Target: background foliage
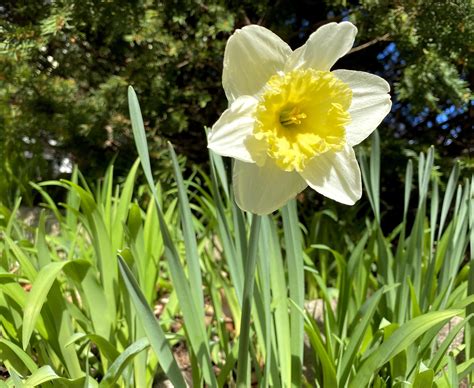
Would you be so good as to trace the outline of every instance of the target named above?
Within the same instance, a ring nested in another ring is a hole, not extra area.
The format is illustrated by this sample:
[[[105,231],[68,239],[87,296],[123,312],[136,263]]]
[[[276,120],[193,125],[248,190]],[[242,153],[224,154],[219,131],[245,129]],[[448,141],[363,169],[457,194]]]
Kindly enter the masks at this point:
[[[243,213],[234,203],[221,157],[211,154],[211,175],[201,172],[184,181],[176,154],[170,146],[175,185],[169,192],[153,181],[144,129],[135,95],[131,89],[131,116],[140,160],[133,165],[123,185],[114,185],[113,164],[108,168],[103,181],[92,190],[76,168],[70,180],[48,181],[33,185],[50,209],[41,213],[38,226],[29,226],[18,217],[19,197],[13,210],[0,206],[0,388],[45,386],[60,387],[150,387],[167,376],[176,387],[203,387],[375,387],[454,388],[473,380],[474,366],[474,290],[474,178],[459,183],[459,167],[455,165],[443,191],[439,190],[438,179],[432,175],[434,151],[420,154],[418,163],[407,162],[403,213],[397,216],[398,227],[386,233],[382,232],[379,187],[381,167],[378,133],[373,134],[370,157],[360,155],[364,184],[372,208],[367,217],[358,217],[362,226],[353,229],[330,209],[314,213],[306,228],[299,223],[296,202],[292,201],[275,214],[259,218]],[[133,196],[138,168],[146,175],[148,186],[136,190],[150,200],[144,202]],[[255,282],[255,292],[249,300],[253,307],[245,320],[246,281]],[[67,191],[65,204],[54,203],[48,193],[53,186]],[[409,222],[407,213],[410,201],[418,203],[414,220]],[[54,220],[57,230],[48,232],[46,220]],[[250,255],[256,259],[256,273],[249,268]]]
[[[277,1],[217,1],[177,0],[157,1],[145,0],[105,2],[68,0],[36,2],[9,0],[0,5],[0,198],[11,201],[17,189],[32,203],[28,181],[54,177],[68,169],[67,162],[77,163],[87,177],[101,176],[112,156],[118,155],[115,165],[118,175],[124,175],[133,162],[132,139],[126,107],[126,86],[132,83],[140,96],[153,158],[157,162],[163,150],[163,139],[171,139],[179,152],[198,162],[206,162],[204,127],[212,124],[227,106],[220,82],[225,42],[234,29],[250,23],[258,23],[271,28],[295,49],[319,26],[329,21],[351,20],[357,24],[359,35],[352,53],[340,61],[336,66],[379,73],[392,84],[394,104],[393,110],[381,131],[387,180],[394,181],[403,173],[406,150],[423,150],[430,144],[440,145],[438,161],[442,168],[451,163],[453,157],[463,157],[464,164],[472,167],[473,132],[470,127],[474,108],[470,101],[473,82],[472,43],[474,39],[474,14],[470,0],[436,1],[331,0]],[[382,184],[382,191],[394,186]]]

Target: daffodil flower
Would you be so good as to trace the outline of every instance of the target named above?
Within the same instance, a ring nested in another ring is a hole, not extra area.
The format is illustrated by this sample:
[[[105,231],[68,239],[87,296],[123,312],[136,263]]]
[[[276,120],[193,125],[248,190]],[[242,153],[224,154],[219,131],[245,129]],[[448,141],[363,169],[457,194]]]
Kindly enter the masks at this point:
[[[357,30],[355,26],[348,22],[326,24],[313,33],[305,44],[294,51],[276,35],[267,29],[256,25],[250,25],[236,31],[227,42],[224,57],[223,86],[230,106],[213,126],[208,137],[208,147],[218,154],[234,158],[233,187],[236,201],[240,208],[258,214],[268,214],[282,206],[308,186],[325,196],[342,203],[352,205],[360,198],[362,192],[360,171],[353,148],[373,132],[390,110],[391,106],[388,83],[380,77],[365,72],[345,70],[330,70],[337,60],[346,54],[353,45]]]

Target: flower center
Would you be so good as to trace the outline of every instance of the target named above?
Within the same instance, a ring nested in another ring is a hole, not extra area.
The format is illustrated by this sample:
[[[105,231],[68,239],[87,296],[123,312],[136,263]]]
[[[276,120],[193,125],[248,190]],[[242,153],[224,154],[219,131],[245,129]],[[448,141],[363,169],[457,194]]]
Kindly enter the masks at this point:
[[[265,142],[267,155],[272,158],[279,167],[286,171],[302,171],[310,160],[316,156],[331,150],[340,152],[345,144],[345,126],[350,122],[350,116],[348,112],[352,99],[352,92],[348,85],[329,72],[310,69],[305,69],[276,74],[267,82],[256,111],[256,122],[253,133],[255,138]]]
[[[286,109],[281,112],[279,120],[280,120],[280,124],[287,128],[289,128],[294,125],[298,125],[301,124],[302,120],[306,118],[308,116],[304,113],[300,113],[299,107],[298,106],[294,106],[293,108]]]

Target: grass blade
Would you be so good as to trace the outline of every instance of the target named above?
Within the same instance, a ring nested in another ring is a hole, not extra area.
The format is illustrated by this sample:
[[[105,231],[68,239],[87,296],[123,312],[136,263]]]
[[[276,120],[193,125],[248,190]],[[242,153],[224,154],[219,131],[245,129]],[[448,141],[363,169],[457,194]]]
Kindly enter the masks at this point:
[[[295,307],[303,310],[304,306],[304,262],[302,248],[302,241],[299,226],[296,207],[296,202],[292,199],[282,210],[284,234],[288,272],[289,298],[295,303],[290,306],[291,313],[290,317],[291,329],[291,345],[292,367],[292,385],[295,387],[300,387],[302,383],[301,381],[303,360],[304,332],[304,318]]]
[[[32,285],[31,291],[27,295],[23,317],[22,345],[25,350],[28,345],[29,341],[44,303],[51,287],[58,274],[68,262],[64,262],[58,263],[54,262],[47,265],[41,269],[36,280]]]
[[[101,382],[100,387],[112,387],[119,378],[123,370],[126,368],[136,355],[148,348],[151,344],[147,338],[141,338],[126,348],[116,359],[111,365],[104,376],[103,380]]]
[[[251,310],[255,280],[255,273],[257,257],[258,239],[261,221],[261,217],[257,215],[253,215],[252,222],[247,259],[245,270],[243,300],[240,327],[237,378],[237,388],[244,388],[248,386],[249,343],[249,339],[251,320]]]
[[[0,358],[3,362],[6,361],[11,365],[18,371],[22,373],[26,372],[25,368],[32,373],[39,368],[38,367],[28,354],[22,349],[18,346],[12,342],[4,338],[0,338]]]
[[[130,270],[120,255],[118,258],[120,272],[130,296],[132,303],[135,307],[138,319],[142,325],[150,344],[157,356],[159,362],[165,373],[173,384],[178,387],[187,387],[179,367],[174,358],[163,331],[147,302]]]
[[[186,250],[187,263],[189,267],[189,280],[191,289],[195,291],[191,294],[196,298],[195,303],[200,309],[204,316],[204,303],[202,289],[201,271],[200,267],[198,250],[189,202],[180,167],[175,152],[171,143],[168,143],[168,148],[171,156],[176,183],[178,188],[179,206],[181,218],[181,222]]]
[[[370,323],[382,296],[384,289],[380,289],[373,295],[367,301],[362,309],[364,312],[359,323],[351,331],[352,335],[347,346],[344,350],[343,356],[340,365],[338,365],[338,372],[339,382],[343,387],[349,376],[355,358],[362,342],[367,329]]]

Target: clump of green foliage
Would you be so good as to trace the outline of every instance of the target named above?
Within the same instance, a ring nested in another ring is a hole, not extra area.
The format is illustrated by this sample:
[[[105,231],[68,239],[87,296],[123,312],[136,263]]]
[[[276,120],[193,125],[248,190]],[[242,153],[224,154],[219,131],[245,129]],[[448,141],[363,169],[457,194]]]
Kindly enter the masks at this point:
[[[373,212],[357,230],[350,230],[330,210],[317,213],[306,227],[300,226],[294,200],[277,214],[262,217],[259,237],[249,227],[256,222],[235,206],[222,159],[211,154],[211,175],[198,171],[193,178],[185,181],[172,146],[168,149],[177,185],[167,194],[153,180],[143,125],[135,95],[130,93],[132,119],[142,169],[147,179],[149,201],[144,205],[133,196],[139,161],[134,164],[123,186],[114,188],[113,167],[94,191],[76,170],[70,181],[49,181],[35,186],[59,224],[58,234],[46,234],[44,213],[37,228],[29,229],[16,218],[20,198],[12,211],[1,208],[0,231],[0,360],[9,372],[5,386],[37,386],[49,381],[53,386],[150,386],[154,380],[166,375],[175,386],[184,387],[186,379],[195,386],[225,387],[235,384],[235,371],[249,361],[253,377],[261,386],[386,387],[408,384],[418,387],[455,387],[474,372],[472,324],[474,296],[474,177],[458,186],[459,168],[454,167],[443,194],[433,173],[434,149],[420,155],[416,169],[411,161],[407,162],[404,207],[398,227],[387,232],[382,229],[383,208],[380,203],[380,154],[378,134],[374,135],[370,157],[360,155],[364,184]],[[249,255],[256,255],[257,263],[251,328],[240,327],[243,289]],[[62,211],[49,195],[47,189],[56,185],[67,190],[68,195]],[[236,359],[242,330],[249,329],[251,344],[241,358]],[[440,329],[454,317],[460,318],[444,340],[439,340]],[[315,316],[304,305],[308,298],[322,305],[322,313]],[[462,328],[465,333],[463,343],[448,349]],[[409,202],[418,203],[413,221],[408,215]],[[178,357],[176,344],[185,349],[189,364],[183,364],[183,354]],[[159,305],[158,321],[153,309]]]

